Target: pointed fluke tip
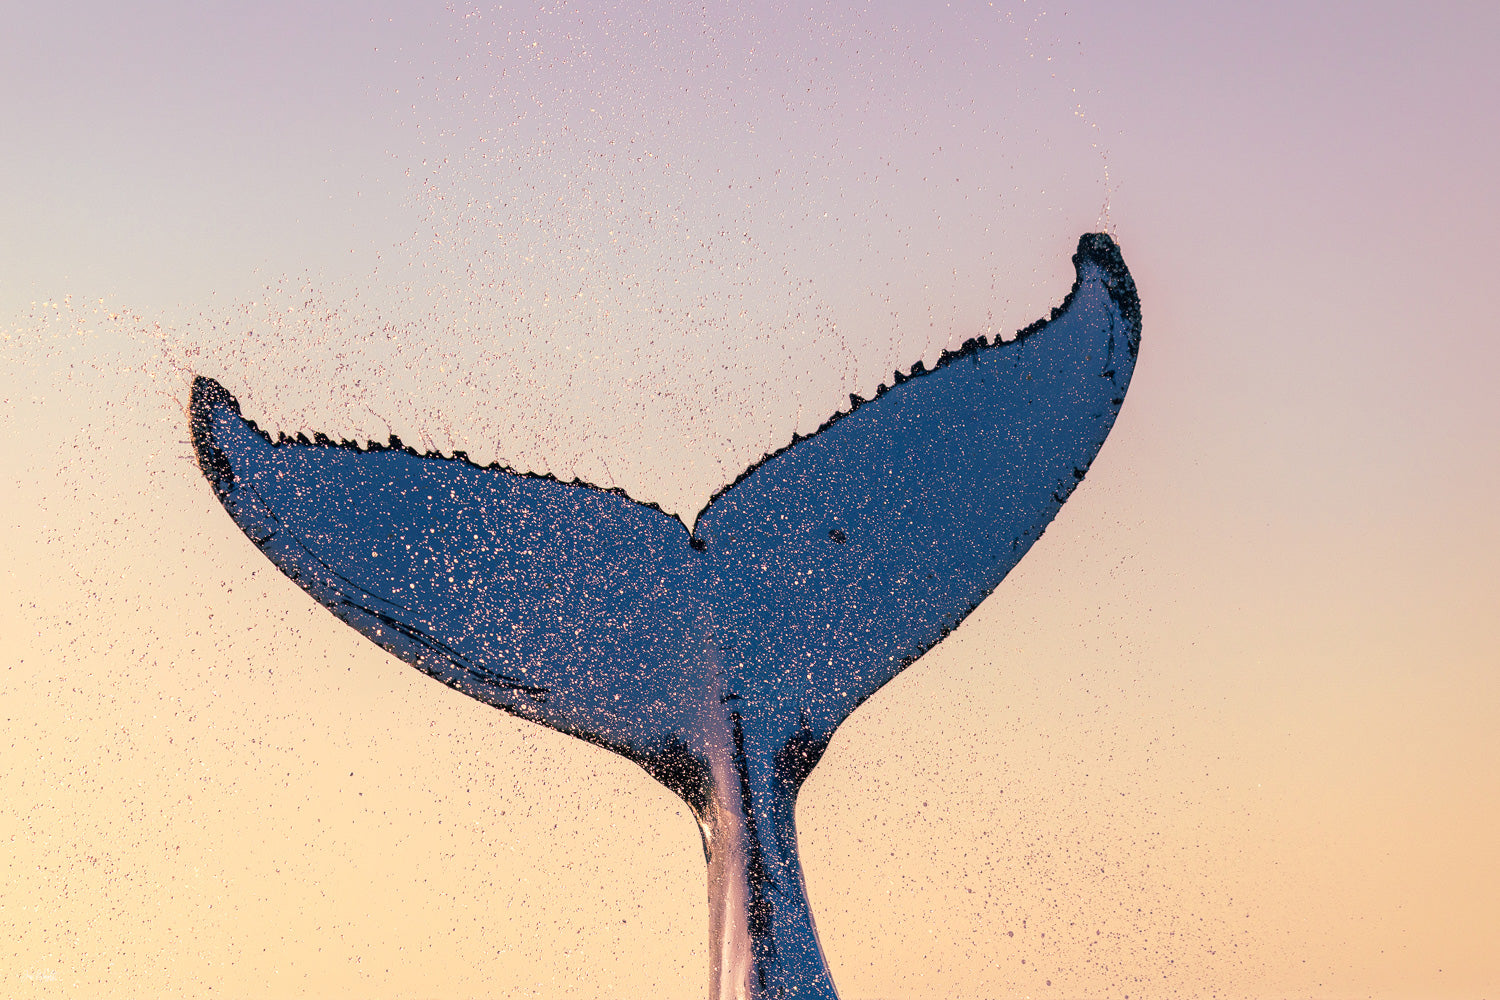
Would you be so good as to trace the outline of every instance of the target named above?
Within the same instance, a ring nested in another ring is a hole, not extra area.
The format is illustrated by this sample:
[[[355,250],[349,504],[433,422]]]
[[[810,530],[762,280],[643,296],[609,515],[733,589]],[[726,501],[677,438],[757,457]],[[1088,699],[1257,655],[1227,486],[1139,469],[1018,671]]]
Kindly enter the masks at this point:
[[[240,412],[237,400],[215,380],[196,374],[192,385],[189,407],[191,437],[200,468],[222,502],[233,491],[234,481],[232,466],[213,438],[217,412],[226,407],[237,416]]]
[[[1124,261],[1119,246],[1108,233],[1084,233],[1079,239],[1073,262],[1081,280],[1085,264],[1093,264],[1103,273],[1105,286],[1129,326],[1129,344],[1132,357],[1137,354],[1141,331],[1141,307],[1135,283]]]
[[[212,409],[225,405],[238,414],[240,409],[237,400],[217,381],[207,376],[194,375],[190,398],[190,411],[196,425],[200,417],[206,418]]]

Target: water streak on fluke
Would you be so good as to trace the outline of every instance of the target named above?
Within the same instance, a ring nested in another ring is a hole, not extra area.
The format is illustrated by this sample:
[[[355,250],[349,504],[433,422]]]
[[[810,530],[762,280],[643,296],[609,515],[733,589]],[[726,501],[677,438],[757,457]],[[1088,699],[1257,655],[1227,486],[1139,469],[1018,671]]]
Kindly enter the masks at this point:
[[[620,492],[387,445],[269,437],[240,415],[236,399],[210,378],[196,378],[191,397],[192,436],[202,471],[237,524],[271,561],[334,614],[395,655],[473,698],[624,755],[683,798],[700,823],[709,873],[713,997],[836,997],[805,896],[794,821],[795,796],[839,725],[858,705],[958,626],[1030,548],[1083,477],[1114,423],[1133,371],[1140,337],[1140,309],[1133,282],[1111,237],[1092,233],[1079,240],[1076,283],[1061,307],[1008,342],[971,340],[927,369],[919,363],[888,386],[756,464],[712,498],[688,533],[681,521]]]

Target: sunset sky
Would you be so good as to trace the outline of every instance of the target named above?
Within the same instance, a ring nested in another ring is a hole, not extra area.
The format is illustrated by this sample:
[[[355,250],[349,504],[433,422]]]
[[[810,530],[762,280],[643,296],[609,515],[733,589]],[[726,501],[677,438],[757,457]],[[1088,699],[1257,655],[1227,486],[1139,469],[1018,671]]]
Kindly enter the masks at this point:
[[[707,981],[707,911],[699,836],[686,808],[625,759],[490,710],[417,673],[343,626],[267,563],[223,512],[193,461],[184,408],[193,373],[219,378],[263,427],[406,442],[613,487],[689,518],[744,468],[920,359],[1042,318],[1068,291],[1078,235],[1108,229],[1136,277],[1145,319],[1140,361],[1120,420],[1087,478],[1033,551],[960,629],[851,716],[804,789],[797,813],[810,898],[835,981],[845,999],[1145,996],[1480,997],[1500,995],[1500,526],[1500,319],[1491,301],[1499,222],[1500,14],[1492,5],[609,4],[115,5],[91,1],[18,8],[0,39],[0,487],[0,997],[702,997]]]

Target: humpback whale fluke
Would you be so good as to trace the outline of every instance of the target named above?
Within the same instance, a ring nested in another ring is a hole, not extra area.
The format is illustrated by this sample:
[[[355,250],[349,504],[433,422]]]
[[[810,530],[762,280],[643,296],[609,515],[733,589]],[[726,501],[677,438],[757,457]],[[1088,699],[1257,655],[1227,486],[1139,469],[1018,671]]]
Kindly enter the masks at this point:
[[[361,448],[322,437],[270,440],[216,381],[196,377],[191,398],[192,437],[201,469],[231,517],[272,562],[335,615],[390,652],[467,695],[629,757],[683,798],[699,822],[709,869],[713,997],[836,997],[806,901],[794,830],[794,799],[840,723],[863,701],[958,626],[1030,548],[1084,475],[1112,426],[1131,378],[1139,342],[1140,310],[1134,284],[1111,237],[1092,233],[1079,240],[1074,287],[1061,306],[1010,341],[973,339],[926,370],[920,365],[746,471],[712,498],[690,532],[674,517],[612,490],[412,451],[398,441]]]

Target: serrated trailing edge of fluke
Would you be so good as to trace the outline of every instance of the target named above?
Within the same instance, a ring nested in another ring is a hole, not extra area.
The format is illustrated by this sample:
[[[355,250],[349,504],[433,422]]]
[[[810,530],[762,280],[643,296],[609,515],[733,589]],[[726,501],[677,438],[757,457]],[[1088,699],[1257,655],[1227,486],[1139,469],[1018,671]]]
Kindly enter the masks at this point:
[[[696,524],[715,502],[769,461],[803,441],[816,436],[862,406],[905,382],[939,369],[982,350],[1002,349],[1035,335],[1067,311],[1081,287],[1086,263],[1092,263],[1103,273],[1105,287],[1127,325],[1127,338],[1132,360],[1138,353],[1141,331],[1141,309],[1136,286],[1116,242],[1108,233],[1083,234],[1072,257],[1076,277],[1068,294],[1046,319],[1038,319],[1009,338],[975,336],[953,350],[944,350],[930,369],[920,359],[907,370],[894,372],[890,382],[879,385],[871,398],[850,394],[848,408],[837,411],[810,434],[795,433],[787,444],[762,456],[715,492],[693,520]],[[193,443],[200,468],[222,502],[228,495],[233,475],[213,441],[212,414],[216,407],[224,405],[272,447],[331,447],[363,452],[402,451],[415,457],[461,462],[473,467],[611,493],[679,520],[654,502],[637,500],[620,487],[603,487],[577,479],[564,480],[554,474],[519,470],[494,462],[483,466],[471,460],[466,452],[417,451],[392,433],[387,443],[368,441],[364,445],[345,439],[336,441],[316,431],[310,439],[304,431],[292,437],[281,431],[275,438],[242,415],[238,400],[212,377],[194,375],[189,408]],[[698,549],[697,538],[690,533],[689,540]]]
[[[474,462],[463,449],[447,454],[437,450],[420,451],[406,444],[395,434],[391,434],[388,442],[367,441],[364,445],[347,439],[336,441],[316,431],[310,440],[304,431],[292,436],[282,432],[274,438],[253,420],[243,416],[238,399],[214,379],[195,374],[190,394],[189,412],[192,438],[200,469],[213,486],[221,502],[228,496],[227,478],[220,466],[227,464],[213,442],[213,410],[218,406],[224,406],[271,447],[322,447],[342,449],[362,453],[397,451],[419,458],[462,463],[470,467],[615,494],[636,504],[656,510],[670,517],[675,517],[654,502],[637,500],[620,487],[601,487],[576,478],[564,480],[553,474],[514,469],[497,462],[482,465]]]
[[[714,493],[699,515],[699,520],[718,498],[728,492],[766,463],[801,442],[817,435],[869,402],[913,378],[930,373],[982,350],[1002,348],[1019,343],[1044,329],[1067,310],[1081,288],[1085,263],[1094,263],[1103,273],[1105,287],[1128,326],[1127,337],[1132,360],[1137,356],[1141,332],[1141,309],[1136,287],[1117,244],[1109,233],[1082,234],[1072,259],[1075,269],[1075,280],[1069,292],[1058,306],[1053,307],[1048,318],[1034,321],[1008,340],[999,337],[987,338],[982,335],[968,339],[956,349],[944,350],[930,369],[920,359],[905,372],[895,371],[890,383],[881,383],[871,398],[850,394],[848,408],[838,411],[808,435],[796,433],[786,445],[764,455],[739,474],[735,479]]]

